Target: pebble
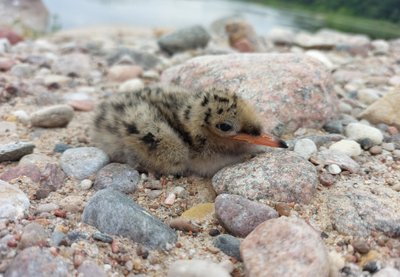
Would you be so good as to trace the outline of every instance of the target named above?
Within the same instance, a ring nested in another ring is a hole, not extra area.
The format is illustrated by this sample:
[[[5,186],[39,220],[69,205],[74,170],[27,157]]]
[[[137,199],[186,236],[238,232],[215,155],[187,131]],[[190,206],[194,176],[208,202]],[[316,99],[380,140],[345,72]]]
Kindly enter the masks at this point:
[[[335,120],[333,121],[328,121],[323,127],[324,130],[330,133],[335,134],[342,134],[343,132],[343,125],[341,121],[339,120]]]
[[[351,245],[353,246],[355,250],[361,254],[365,254],[369,252],[370,248],[368,244],[365,240],[361,239],[357,239],[353,241]]]
[[[61,74],[65,76],[83,76],[83,77],[88,75],[91,69],[90,60],[89,55],[80,53],[73,53],[69,54],[63,55],[57,58],[52,67],[53,71]]]
[[[374,54],[383,55],[384,55],[389,53],[390,47],[389,43],[384,40],[380,39],[376,40],[373,40],[371,43],[372,49]]]
[[[361,155],[362,151],[360,144],[353,140],[341,140],[341,141],[333,143],[329,148],[329,150],[333,151],[337,151],[345,154],[349,156],[349,157],[353,157]]]
[[[67,85],[71,80],[69,77],[61,75],[49,74],[51,75],[46,75],[43,79],[43,84],[47,87],[59,87]]]
[[[319,234],[311,227],[301,219],[297,218],[291,218],[281,217],[276,219],[272,219],[261,224],[251,233],[244,239],[241,245],[241,256],[248,276],[256,277],[261,276],[279,276],[283,277],[300,276],[329,276],[329,259],[327,250]]]
[[[68,105],[55,105],[48,107],[44,108],[31,114],[31,120],[32,126],[37,127],[53,128],[60,127],[65,127],[72,119],[74,115],[73,108]]]
[[[141,51],[131,49],[133,48],[123,47],[119,47],[114,50],[112,50],[107,58],[107,62],[109,65],[122,64],[135,64],[139,65],[146,70],[154,68],[161,63],[160,58],[156,55],[152,53]]]
[[[383,139],[383,135],[379,129],[364,124],[358,123],[351,123],[347,125],[345,129],[345,133],[347,137],[354,140],[358,140],[367,138],[371,139],[374,143],[378,145],[382,143]]]
[[[313,165],[295,153],[283,150],[272,150],[256,157],[246,162],[226,167],[217,172],[212,179],[212,184],[217,194],[226,193],[240,195],[251,200],[267,199],[282,202],[309,203],[311,200],[318,184],[318,178],[316,169]]]
[[[317,152],[317,147],[313,141],[309,139],[305,138],[306,139],[301,139],[297,141],[294,147],[294,152],[295,152],[307,160],[315,153]]]
[[[3,277],[31,276],[50,276],[65,277],[69,276],[69,270],[67,264],[59,257],[54,257],[51,253],[49,249],[45,248],[41,248],[34,246],[25,249],[18,254],[7,269]]]
[[[33,153],[24,156],[21,158],[18,164],[20,166],[30,165],[34,165],[38,167],[40,170],[44,170],[44,168],[48,165],[46,164],[52,163],[52,159],[48,156],[44,154],[38,153]]]
[[[24,212],[29,208],[30,202],[28,198],[25,193],[15,186],[8,183],[0,180],[0,218],[5,218],[9,219],[14,220],[23,216]]]
[[[192,259],[193,260],[180,260],[176,261],[170,265],[168,272],[167,277],[230,277],[230,275],[225,268],[218,264],[209,261]]]
[[[233,236],[226,234],[222,234],[218,236],[213,240],[213,245],[218,248],[227,255],[235,258],[236,260],[241,261],[240,250],[240,240],[237,238]]]
[[[110,68],[109,68],[107,77],[110,81],[117,82],[124,82],[133,79],[137,78],[143,74],[143,70],[140,66],[134,65],[115,65]]]
[[[94,102],[91,100],[71,100],[73,101],[68,101],[68,105],[70,105],[74,110],[79,111],[86,111],[84,112],[92,111],[94,108]]]
[[[48,163],[45,167],[42,173],[40,181],[41,186],[40,187],[37,191],[36,196],[40,199],[47,197],[50,192],[55,191],[63,187],[66,176],[65,174],[57,164],[52,164]]]
[[[96,232],[92,234],[92,238],[95,240],[100,241],[107,243],[111,243],[113,242],[113,238],[110,236],[100,232]]]
[[[140,177],[138,172],[132,167],[126,164],[114,163],[110,163],[104,167],[99,170],[96,174],[96,178],[94,182],[93,186],[95,190],[99,190],[107,188],[111,188],[120,191],[124,193],[130,193],[134,192],[137,188],[139,183]]]
[[[142,80],[137,78],[135,79],[128,80],[118,86],[118,92],[129,92],[139,90],[143,88],[144,86],[144,84]]]
[[[208,43],[211,37],[207,31],[201,26],[197,25],[189,27],[183,28],[163,36],[158,39],[158,44],[160,48],[169,54],[173,54],[187,50],[192,49],[200,48],[204,48]]]
[[[43,204],[39,204],[37,207],[36,213],[51,212],[57,209],[59,209],[59,206],[57,204],[53,203],[47,203]]]
[[[34,222],[30,223],[24,227],[19,245],[20,248],[23,249],[33,246],[45,246],[47,243],[48,234],[45,230],[42,225],[41,225],[37,223]]]
[[[20,63],[18,64],[16,64],[11,68],[10,73],[16,77],[21,78],[30,78],[33,74],[34,73],[34,69],[30,64]]]
[[[96,227],[100,231],[105,233],[127,237],[131,239],[135,242],[140,243],[151,249],[166,249],[174,245],[177,239],[176,233],[162,222],[138,205],[129,197],[115,190],[108,189],[104,189],[99,191],[90,199],[85,208],[82,216],[83,222]]]
[[[55,145],[53,151],[56,153],[62,153],[66,151],[68,149],[72,148],[73,147],[67,144],[62,143],[58,143],[56,144]]]
[[[339,165],[341,169],[346,170],[347,170],[352,173],[357,173],[360,169],[360,165],[352,159],[347,155],[341,152],[337,151],[328,150],[324,150],[319,152],[311,157],[311,161],[316,164],[323,165],[323,166],[331,164],[335,164]]]
[[[332,186],[335,182],[335,178],[330,174],[326,172],[321,172],[319,176],[319,180],[322,185],[327,187]]]
[[[309,50],[305,52],[305,54],[310,56],[316,59],[326,66],[327,68],[331,70],[335,67],[331,60],[321,51],[315,50]]]
[[[261,223],[270,219],[278,217],[278,213],[272,208],[266,205],[253,201],[247,199],[241,196],[225,194],[220,194],[215,200],[215,212],[218,219],[225,229],[236,236],[245,237]]]
[[[190,220],[180,217],[179,218],[175,218],[170,220],[169,225],[172,228],[176,230],[179,230],[188,232],[197,233],[201,231],[201,229],[190,221]]]
[[[109,163],[109,157],[105,152],[100,149],[93,147],[81,147],[77,148],[72,148],[65,151],[62,155],[60,160],[60,164],[63,170],[68,176],[76,178],[81,180],[86,178],[95,173],[104,166]]]
[[[176,195],[173,193],[169,193],[165,199],[164,202],[165,205],[172,205],[174,204],[176,199]]]
[[[61,208],[68,212],[75,213],[81,212],[83,210],[84,202],[82,196],[69,195],[62,199],[61,199],[59,203]]]
[[[371,147],[369,150],[370,153],[374,155],[376,155],[381,154],[383,149],[382,150],[382,146],[374,145],[376,146]]]
[[[92,187],[93,183],[90,179],[85,179],[83,180],[79,183],[77,187],[81,190],[88,190]]]
[[[382,143],[382,147],[383,149],[391,152],[395,150],[395,144],[393,143]]]
[[[341,169],[338,165],[334,164],[329,164],[327,168],[329,173],[335,175],[339,174],[341,173]]]
[[[0,175],[0,179],[8,182],[14,179],[19,178],[25,176],[29,178],[34,182],[37,183],[39,182],[41,177],[41,173],[39,169],[36,165],[30,164],[26,165],[25,165],[13,167],[7,170],[2,174]]]
[[[17,143],[1,144],[0,147],[0,162],[11,161],[17,161],[21,159],[24,156],[32,153],[35,146],[33,143],[29,142],[15,142]]]
[[[87,260],[86,260],[82,262],[82,264],[77,268],[78,276],[85,277],[90,277],[94,276],[99,277],[107,277],[107,275],[105,271],[98,265],[93,261]]]
[[[357,94],[358,99],[363,103],[367,105],[369,105],[376,101],[380,98],[380,91],[379,91],[375,89],[366,88],[358,91]]]

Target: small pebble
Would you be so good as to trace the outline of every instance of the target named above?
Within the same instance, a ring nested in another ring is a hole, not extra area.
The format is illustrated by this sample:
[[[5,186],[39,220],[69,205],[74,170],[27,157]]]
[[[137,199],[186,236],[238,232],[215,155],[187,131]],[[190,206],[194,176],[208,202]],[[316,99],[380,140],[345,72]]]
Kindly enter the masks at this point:
[[[64,127],[71,121],[74,115],[73,108],[68,105],[56,105],[54,106],[47,107],[37,111],[31,115],[31,122],[34,127],[43,127],[47,128]]]
[[[0,162],[11,161],[17,161],[21,159],[24,156],[32,153],[35,146],[33,143],[27,142],[19,142],[15,143],[5,144],[0,144]]]
[[[42,204],[38,205],[37,210],[36,212],[39,213],[46,212],[50,212],[55,210],[59,208],[59,206],[57,204],[53,203],[45,203],[47,204]]]
[[[227,255],[233,257],[239,261],[241,261],[240,248],[240,240],[235,237],[232,236],[227,234],[223,234],[216,237],[213,242],[213,245],[218,248]]]
[[[351,157],[359,156],[362,152],[360,145],[355,141],[353,140],[342,140],[332,144],[329,148],[329,150],[332,150],[341,152]]]
[[[336,164],[329,164],[327,168],[329,173],[335,175],[340,174],[341,172],[341,168]]]
[[[381,146],[376,145],[372,147],[369,150],[370,153],[374,155],[376,155],[381,154],[383,149],[382,148]]]
[[[220,235],[220,231],[217,229],[210,229],[209,231],[209,235],[214,237]]]
[[[198,260],[195,259],[191,260],[180,260],[176,261],[170,265],[168,272],[167,277],[230,277],[230,274],[221,266],[215,263],[208,261]]]
[[[101,241],[107,243],[112,243],[113,239],[112,237],[106,234],[100,232],[96,232],[92,234],[92,238],[95,240]]]
[[[345,131],[346,136],[351,139],[356,140],[367,138],[371,139],[374,143],[374,144],[378,145],[382,143],[383,139],[383,135],[381,131],[378,129],[364,124],[358,123],[351,123],[346,126]]]
[[[343,133],[343,126],[341,121],[340,120],[336,120],[334,121],[330,121],[326,123],[323,127],[324,130],[330,133],[336,134],[340,134]]]
[[[79,183],[78,188],[81,190],[88,190],[92,187],[93,183],[90,179],[85,179],[83,180]]]
[[[276,204],[275,207],[276,210],[280,216],[289,216],[291,212],[292,208],[286,203],[282,202],[280,202]]]
[[[393,143],[383,143],[382,146],[383,149],[391,152],[395,150],[395,144]]]
[[[311,157],[311,155],[317,152],[317,147],[313,141],[309,139],[305,138],[306,139],[301,139],[297,141],[294,148],[294,152],[295,152],[307,160]]]
[[[369,262],[363,266],[363,271],[368,271],[370,273],[374,273],[378,271],[381,267],[377,261],[371,261]]]
[[[164,204],[169,205],[173,205],[175,203],[176,195],[174,193],[170,193],[166,198],[164,202]]]
[[[370,248],[368,244],[365,240],[359,239],[352,241],[352,246],[353,246],[355,250],[361,254],[365,254],[369,252]]]
[[[73,148],[69,145],[61,143],[57,143],[54,148],[53,151],[56,153],[62,153],[71,148]]]
[[[319,180],[322,185],[327,187],[332,186],[335,182],[335,178],[330,174],[326,172],[322,172],[319,176]]]
[[[183,231],[196,233],[201,231],[201,229],[197,226],[193,224],[190,220],[183,218],[173,218],[175,219],[171,219],[169,223],[170,227],[174,229]]]

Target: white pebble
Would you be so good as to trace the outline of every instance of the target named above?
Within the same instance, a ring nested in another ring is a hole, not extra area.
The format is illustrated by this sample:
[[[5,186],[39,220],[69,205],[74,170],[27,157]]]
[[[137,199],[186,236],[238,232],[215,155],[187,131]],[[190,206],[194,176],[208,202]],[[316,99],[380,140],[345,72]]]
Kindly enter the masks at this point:
[[[306,139],[301,139],[297,141],[294,148],[294,152],[295,152],[304,158],[308,160],[311,156],[313,154],[317,152],[317,148],[315,144],[312,140],[305,138]]]
[[[21,124],[28,125],[30,122],[30,117],[26,111],[22,110],[18,110],[16,111],[15,111],[11,114],[13,115],[17,118],[18,122],[23,123]]]
[[[186,189],[180,186],[176,186],[175,188],[174,186],[173,193],[176,194],[178,196],[180,196],[185,190]]]
[[[128,80],[121,84],[118,89],[119,92],[126,92],[138,90],[138,89],[142,89],[144,86],[144,84],[142,80],[135,78],[137,79],[134,79]]]
[[[378,145],[382,143],[383,139],[383,135],[380,130],[374,127],[359,123],[350,123],[345,129],[345,133],[347,137],[354,140],[358,140],[367,138],[373,141],[374,143]]]
[[[337,151],[341,152],[351,157],[359,156],[362,152],[360,145],[355,141],[353,140],[342,140],[332,144],[329,148],[330,150]]]
[[[175,201],[176,197],[176,195],[174,193],[170,193],[167,197],[164,202],[167,205],[173,205]]]
[[[391,152],[395,150],[395,146],[394,143],[383,143],[382,146],[382,148],[386,150]]]
[[[340,172],[341,174],[341,168],[336,164],[329,164],[327,168],[329,173],[335,175],[339,174]]]
[[[89,179],[85,179],[83,180],[79,183],[78,188],[82,190],[89,190],[92,186],[93,182]]]

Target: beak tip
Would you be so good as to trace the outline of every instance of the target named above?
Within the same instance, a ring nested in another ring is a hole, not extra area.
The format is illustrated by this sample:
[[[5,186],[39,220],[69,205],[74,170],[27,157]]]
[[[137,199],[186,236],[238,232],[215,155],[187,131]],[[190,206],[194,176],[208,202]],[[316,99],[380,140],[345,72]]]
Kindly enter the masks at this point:
[[[282,140],[280,140],[279,143],[279,147],[282,148],[288,148],[288,146],[286,142]]]

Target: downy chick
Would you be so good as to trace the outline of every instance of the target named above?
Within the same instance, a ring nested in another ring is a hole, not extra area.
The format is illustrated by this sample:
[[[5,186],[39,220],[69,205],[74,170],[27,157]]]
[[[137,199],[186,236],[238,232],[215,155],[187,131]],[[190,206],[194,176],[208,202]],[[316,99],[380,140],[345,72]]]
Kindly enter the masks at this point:
[[[282,141],[267,135],[263,135],[261,124],[254,109],[246,102],[235,94],[217,90],[190,92],[178,87],[169,87],[153,86],[127,93],[118,94],[103,102],[97,108],[92,136],[95,143],[110,155],[112,160],[131,164],[149,172],[166,175],[171,174],[176,175],[195,174],[203,176],[210,176],[223,167],[243,160],[249,155],[260,151],[260,147],[253,144],[258,144],[286,148],[286,144]]]

